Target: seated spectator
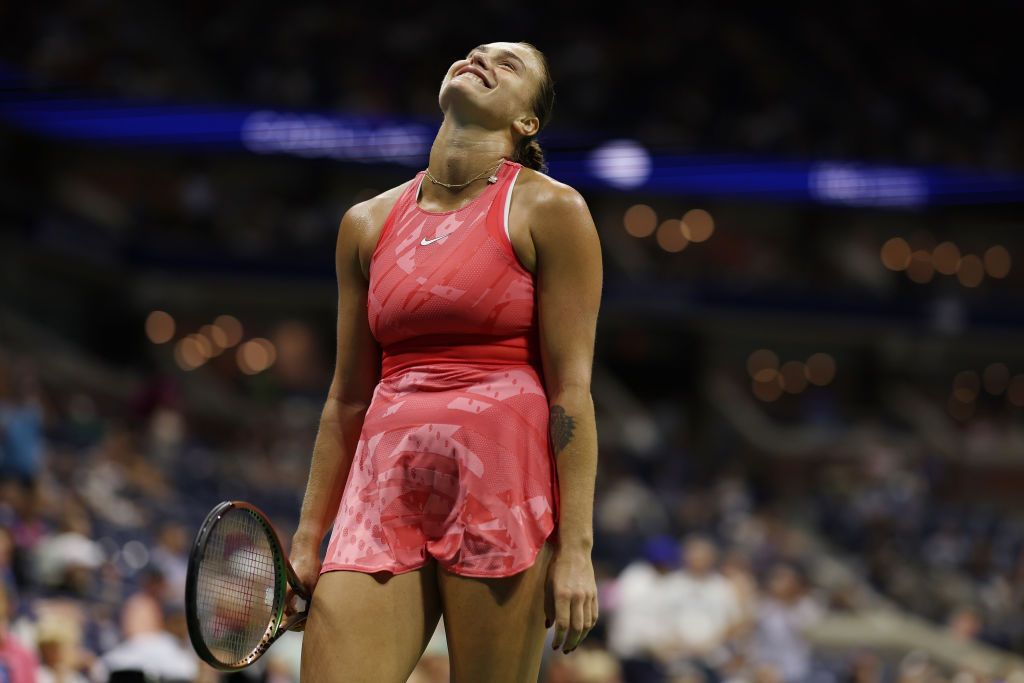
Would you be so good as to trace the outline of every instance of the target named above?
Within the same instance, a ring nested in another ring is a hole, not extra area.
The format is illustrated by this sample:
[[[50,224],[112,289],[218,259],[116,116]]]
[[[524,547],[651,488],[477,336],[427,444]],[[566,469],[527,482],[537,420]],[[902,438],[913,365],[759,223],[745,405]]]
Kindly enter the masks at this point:
[[[771,666],[783,683],[794,683],[805,680],[810,671],[811,657],[811,648],[804,635],[805,631],[823,617],[823,608],[807,593],[807,584],[803,576],[793,565],[779,564],[772,568],[767,581],[766,592],[757,609],[756,626],[752,645],[753,659],[762,664]]]
[[[547,672],[546,683],[624,683],[627,679],[623,679],[622,668],[619,663],[614,657],[604,650],[581,646],[578,650],[567,656],[554,660]]]
[[[111,676],[120,672],[142,672],[146,675],[166,681],[192,681],[198,672],[197,657],[174,636],[165,629],[163,613],[157,600],[144,593],[139,593],[129,599],[122,613],[122,628],[124,641],[103,655],[95,673],[102,677],[104,671]]]
[[[708,682],[719,681],[720,671],[733,657],[729,649],[730,641],[740,625],[742,616],[739,600],[732,583],[717,570],[718,550],[714,542],[705,536],[695,535],[687,539],[683,553],[685,569],[673,572],[666,584],[661,600],[670,615],[666,630],[654,649],[654,654],[672,675],[684,674],[696,668]]]
[[[611,614],[608,635],[610,651],[622,660],[627,680],[643,683],[662,680],[663,675],[653,654],[668,628],[672,617],[663,598],[667,584],[678,561],[678,546],[673,538],[662,536],[647,541],[644,550],[644,558],[632,562],[621,572],[610,593],[612,603],[605,606]]]
[[[157,543],[151,554],[151,563],[165,578],[161,599],[164,604],[181,604],[185,598],[185,590],[190,542],[187,531],[182,524],[174,522],[164,523],[157,538]]]
[[[13,375],[9,384],[0,376],[0,478],[13,478],[32,486],[38,477],[43,455],[43,413],[37,380],[31,369],[26,368]]]
[[[41,620],[37,628],[36,640],[40,658],[39,683],[89,683],[83,674],[78,670],[79,648],[81,637],[76,624],[70,620],[51,617],[45,620]]]
[[[0,583],[0,679],[8,683],[35,683],[38,679],[38,663],[32,651],[11,634],[9,630],[10,620],[14,605],[10,604],[5,587]]]

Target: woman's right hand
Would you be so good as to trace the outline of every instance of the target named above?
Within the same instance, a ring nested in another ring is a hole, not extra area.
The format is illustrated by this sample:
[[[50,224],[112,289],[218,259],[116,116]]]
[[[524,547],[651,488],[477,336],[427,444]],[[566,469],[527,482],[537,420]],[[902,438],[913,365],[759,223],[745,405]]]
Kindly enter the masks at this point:
[[[300,583],[305,590],[306,594],[304,598],[306,610],[308,609],[319,575],[322,564],[318,550],[308,549],[293,549],[289,561]],[[295,605],[296,600],[302,598],[289,584],[285,600],[285,620],[300,610]],[[303,621],[292,630],[300,631],[304,630],[305,622]]]

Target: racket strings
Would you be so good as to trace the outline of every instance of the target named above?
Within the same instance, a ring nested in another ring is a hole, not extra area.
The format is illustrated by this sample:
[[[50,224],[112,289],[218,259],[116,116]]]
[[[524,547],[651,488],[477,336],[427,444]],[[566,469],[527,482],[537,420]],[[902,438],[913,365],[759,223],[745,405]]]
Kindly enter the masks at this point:
[[[267,531],[250,511],[235,508],[228,511],[211,530],[197,573],[197,602],[199,622],[204,641],[213,655],[226,664],[233,664],[249,656],[256,648],[278,616],[280,608],[276,587],[276,562]]]

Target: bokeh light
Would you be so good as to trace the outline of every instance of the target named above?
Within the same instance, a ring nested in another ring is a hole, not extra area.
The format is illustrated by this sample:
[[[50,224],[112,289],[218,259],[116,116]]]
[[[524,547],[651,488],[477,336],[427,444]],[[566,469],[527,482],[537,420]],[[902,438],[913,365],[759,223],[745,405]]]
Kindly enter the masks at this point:
[[[208,359],[213,356],[214,352],[212,343],[204,335],[197,333],[194,333],[187,335],[186,339],[191,339],[199,353],[200,353],[204,362]]]
[[[824,353],[815,353],[808,358],[805,366],[806,376],[809,382],[818,386],[824,386],[833,381],[836,373],[836,363],[834,359],[830,354]]]
[[[889,269],[895,271],[901,271],[906,269],[910,262],[911,254],[911,250],[907,242],[903,238],[895,237],[886,241],[881,248],[881,260],[884,266]]]
[[[146,566],[150,561],[150,553],[148,548],[144,544],[137,540],[133,539],[126,542],[121,551],[120,557],[129,568],[136,571]]]
[[[189,335],[179,340],[175,345],[174,352],[175,361],[182,370],[190,371],[201,366],[206,361],[206,356],[203,352],[203,348],[197,340],[197,335]]]
[[[974,401],[980,391],[981,381],[977,372],[966,370],[960,372],[954,377],[953,384],[953,395],[961,402],[969,402]]]
[[[999,279],[1005,278],[1009,274],[1011,267],[1011,257],[1009,251],[1004,247],[1000,245],[995,245],[986,250],[984,254],[984,267],[987,274],[991,277]]]
[[[710,213],[702,209],[691,209],[684,214],[681,227],[684,237],[691,242],[698,243],[703,242],[710,238],[714,232],[714,221]]]
[[[228,336],[226,331],[222,328],[213,324],[206,324],[201,327],[199,332],[210,344],[211,350],[209,356],[214,357],[220,355],[224,349],[228,347]]]
[[[654,233],[657,227],[657,215],[654,209],[648,205],[644,204],[637,204],[628,208],[624,215],[624,225],[628,234],[638,238],[647,237]]]
[[[653,163],[649,151],[636,141],[629,139],[609,140],[592,151],[587,162],[592,173],[613,187],[621,189],[632,189],[643,185],[651,175]]]
[[[954,275],[958,269],[961,256],[960,251],[956,244],[946,241],[936,246],[932,253],[932,259],[935,270],[944,275]]]
[[[172,316],[166,312],[161,310],[154,310],[147,317],[145,324],[145,331],[148,338],[153,344],[165,344],[173,338],[175,331],[175,322]]]
[[[682,222],[678,219],[665,219],[657,229],[656,239],[661,248],[669,252],[679,252],[686,248],[689,242],[683,234],[681,227]]]
[[[247,341],[239,346],[236,355],[238,367],[245,374],[253,375],[264,371],[273,365],[276,359],[276,350],[272,343],[264,338],[255,338]]]
[[[957,272],[957,276],[961,284],[967,287],[976,287],[980,285],[984,278],[984,267],[980,258],[977,255],[969,254],[961,258]]]
[[[765,371],[761,374],[768,378],[762,381],[756,379],[752,381],[752,391],[759,400],[766,402],[771,402],[777,400],[783,393],[782,375],[777,372],[773,371]]]
[[[234,316],[225,314],[217,317],[214,321],[214,325],[218,327],[224,332],[226,339],[226,343],[224,348],[230,348],[240,343],[245,331],[240,321]]]

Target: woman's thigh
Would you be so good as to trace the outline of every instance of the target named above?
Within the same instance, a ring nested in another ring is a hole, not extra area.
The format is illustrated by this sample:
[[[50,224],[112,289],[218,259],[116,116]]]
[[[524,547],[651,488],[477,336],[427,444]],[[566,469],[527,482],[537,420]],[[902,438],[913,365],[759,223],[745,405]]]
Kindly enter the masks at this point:
[[[490,579],[461,577],[439,568],[438,579],[442,602],[453,677],[457,683],[480,681],[492,683],[535,683],[539,672],[546,632],[544,606],[544,594],[547,571],[552,554],[551,544],[545,543],[532,567],[511,577]]]
[[[344,570],[327,572],[321,575],[315,588],[303,637],[301,675],[302,683],[405,683],[410,675],[435,630],[441,611],[437,582],[437,563],[431,558],[423,568],[397,575],[386,573],[370,574]]]

